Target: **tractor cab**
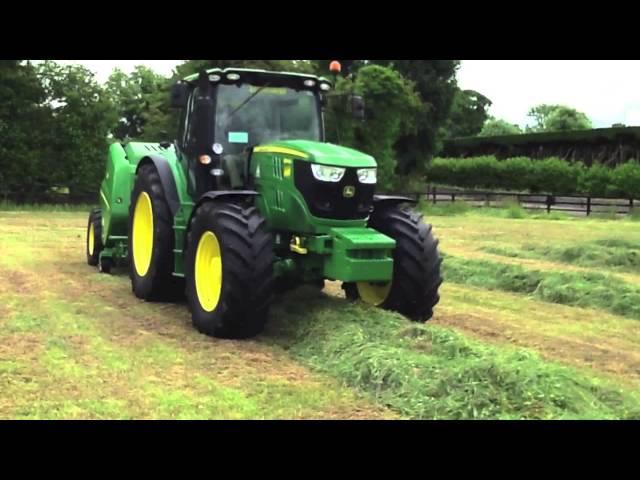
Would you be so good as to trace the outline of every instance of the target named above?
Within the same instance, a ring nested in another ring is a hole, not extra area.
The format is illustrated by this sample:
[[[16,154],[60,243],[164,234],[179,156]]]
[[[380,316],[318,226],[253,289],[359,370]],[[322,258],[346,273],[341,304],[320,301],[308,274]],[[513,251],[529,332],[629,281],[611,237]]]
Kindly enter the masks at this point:
[[[323,111],[324,95],[332,87],[326,79],[310,75],[242,69],[212,69],[189,77],[175,85],[172,94],[173,107],[182,108],[182,118],[178,146],[185,155],[191,180],[196,194],[212,190],[245,188],[249,182],[248,163],[252,149],[257,146],[283,140],[307,140],[324,142]]]
[[[212,190],[245,188],[251,183],[249,165],[252,149],[257,146],[289,140],[325,141],[323,110],[331,84],[326,78],[310,75],[247,69],[212,69],[188,77],[174,86],[172,92],[172,106],[183,110],[178,146],[184,154],[193,193],[197,195]]]

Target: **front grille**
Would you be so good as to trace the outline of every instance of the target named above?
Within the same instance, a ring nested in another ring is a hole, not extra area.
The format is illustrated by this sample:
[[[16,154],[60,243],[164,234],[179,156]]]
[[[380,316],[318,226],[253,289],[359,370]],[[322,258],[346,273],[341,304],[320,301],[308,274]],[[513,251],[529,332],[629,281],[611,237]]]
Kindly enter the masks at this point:
[[[325,182],[314,179],[310,162],[296,160],[294,164],[294,178],[296,187],[302,194],[313,216],[324,218],[331,218],[340,220],[357,219],[365,219],[371,211],[375,184],[362,184],[358,181],[356,168],[348,168],[340,182]],[[355,188],[354,196],[350,198],[344,196],[344,189],[349,186]]]

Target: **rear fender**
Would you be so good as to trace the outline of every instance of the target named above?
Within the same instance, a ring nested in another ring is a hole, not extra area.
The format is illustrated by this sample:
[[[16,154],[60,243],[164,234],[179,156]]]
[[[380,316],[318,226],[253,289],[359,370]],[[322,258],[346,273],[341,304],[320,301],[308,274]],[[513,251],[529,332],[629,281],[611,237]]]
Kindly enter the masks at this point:
[[[175,216],[180,207],[180,202],[177,190],[175,179],[172,171],[167,160],[160,156],[150,155],[142,158],[136,168],[136,176],[142,165],[153,164],[158,172],[167,202],[169,206],[172,216]]]

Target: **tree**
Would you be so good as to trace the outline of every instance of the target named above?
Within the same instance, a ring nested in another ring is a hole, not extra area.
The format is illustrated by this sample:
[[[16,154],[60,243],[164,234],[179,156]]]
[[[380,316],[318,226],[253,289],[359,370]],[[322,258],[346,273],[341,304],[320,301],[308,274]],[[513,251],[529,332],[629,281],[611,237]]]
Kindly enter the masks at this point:
[[[406,130],[412,133],[407,133],[401,136],[395,146],[398,155],[399,173],[406,174],[424,165],[435,154],[442,148],[442,142],[446,134],[445,126],[450,113],[455,94],[458,89],[455,76],[460,64],[459,60],[375,60],[370,63],[393,67],[405,78],[413,82],[421,100],[422,106],[415,118],[408,119],[413,123],[412,128]]]
[[[46,170],[47,181],[50,186],[67,186],[71,194],[78,193],[96,192],[104,171],[104,162],[107,146],[107,137],[111,128],[116,122],[116,110],[104,88],[98,84],[92,72],[79,65],[59,65],[51,60],[38,65],[37,70],[45,92],[45,104],[50,110],[50,120],[46,127],[46,147],[39,153],[45,158],[50,167]]]
[[[113,131],[114,137],[121,140],[132,139],[155,141],[168,140],[163,137],[163,132],[175,133],[177,123],[170,112],[169,96],[170,80],[145,66],[137,66],[132,73],[128,75],[118,69],[114,70],[106,84],[106,89],[118,113],[118,120]]]
[[[532,132],[567,131],[588,129],[592,128],[592,124],[587,115],[573,108],[561,105],[555,105],[541,104],[530,109],[528,116],[535,120],[535,124],[531,127],[527,127],[526,132]]]
[[[546,125],[546,121],[548,117],[559,105],[555,105],[542,104],[531,108],[528,113],[528,116],[532,118],[536,123],[532,126],[527,126],[526,131],[531,132],[545,131]]]
[[[471,136],[478,134],[482,129],[489,116],[488,109],[492,104],[491,100],[476,91],[470,90],[458,90],[455,94],[449,117],[447,121],[446,130],[448,138]]]
[[[378,164],[378,183],[382,189],[389,189],[392,185],[397,165],[394,146],[401,134],[406,132],[407,126],[403,119],[414,118],[421,108],[420,99],[412,83],[407,81],[395,69],[374,65],[367,65],[360,69],[355,80],[341,78],[336,88],[338,94],[353,92],[367,98],[366,118],[364,122],[352,118],[345,107],[344,96],[338,96],[336,104],[331,110],[327,123],[335,128],[329,128],[329,135],[335,130],[338,134],[336,140],[341,144],[352,147],[374,156]]]
[[[46,145],[50,111],[44,104],[45,93],[37,75],[37,71],[31,63],[19,60],[1,60],[0,65],[0,148],[0,194],[4,198],[10,197],[19,201],[31,200],[48,188],[48,176],[52,167],[51,160],[41,153],[42,147]]]
[[[522,129],[516,124],[512,124],[502,119],[491,118],[486,121],[483,127],[478,136],[484,137],[506,135],[513,135],[522,133]]]
[[[547,131],[560,131],[583,130],[592,129],[592,122],[587,116],[587,115],[572,108],[566,107],[560,107],[549,115],[546,124]]]

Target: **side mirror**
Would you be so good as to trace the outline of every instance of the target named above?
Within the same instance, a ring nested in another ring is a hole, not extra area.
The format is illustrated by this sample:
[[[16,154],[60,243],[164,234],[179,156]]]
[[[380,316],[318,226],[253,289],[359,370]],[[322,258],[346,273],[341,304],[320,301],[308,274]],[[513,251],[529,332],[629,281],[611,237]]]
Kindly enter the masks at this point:
[[[172,108],[181,109],[186,108],[188,100],[188,85],[182,82],[178,82],[171,87],[170,96],[171,106]]]
[[[355,95],[351,95],[349,98],[350,102],[352,116],[356,119],[365,120],[365,103],[363,97]]]

